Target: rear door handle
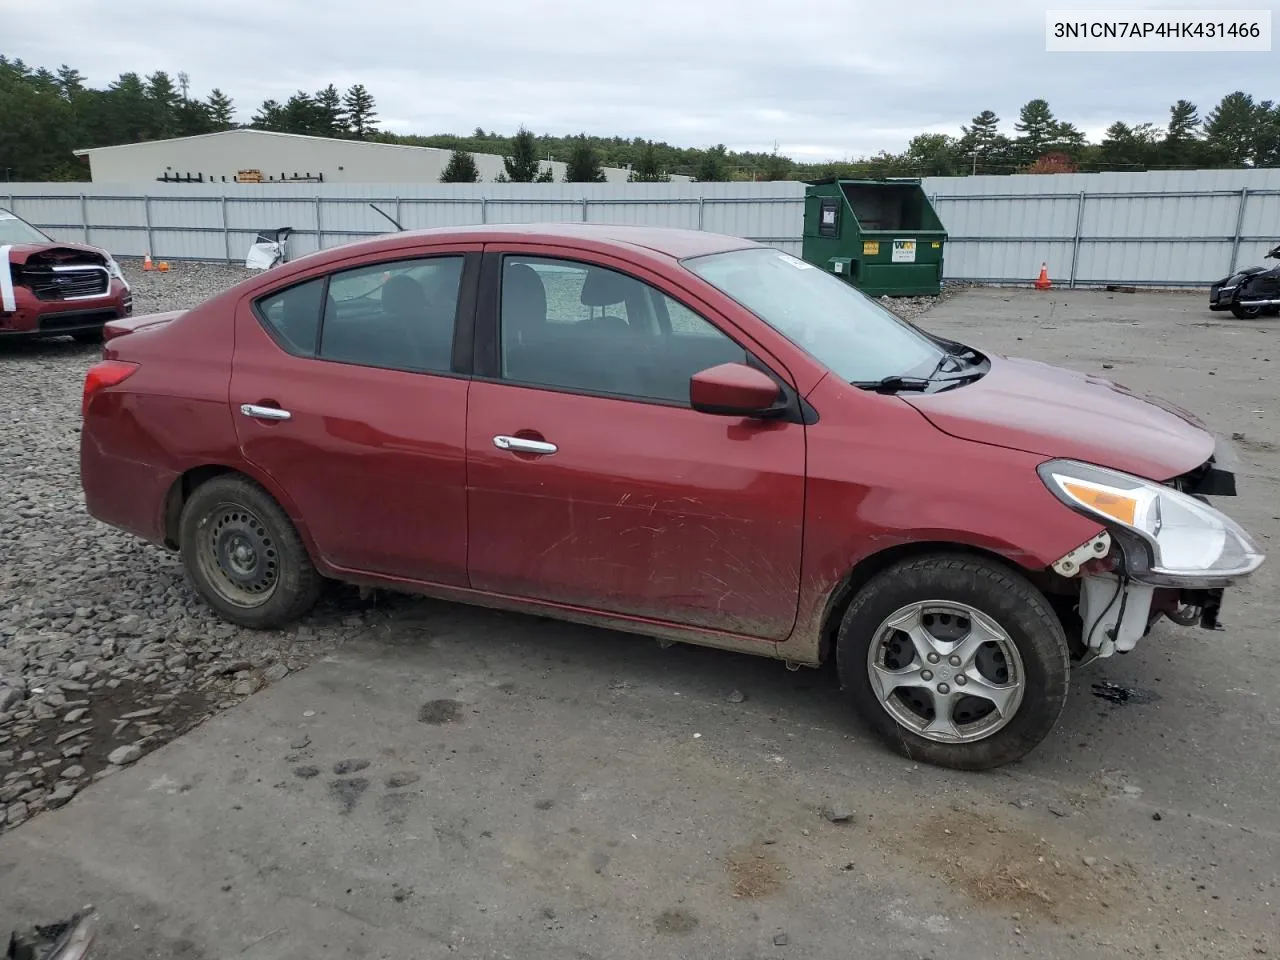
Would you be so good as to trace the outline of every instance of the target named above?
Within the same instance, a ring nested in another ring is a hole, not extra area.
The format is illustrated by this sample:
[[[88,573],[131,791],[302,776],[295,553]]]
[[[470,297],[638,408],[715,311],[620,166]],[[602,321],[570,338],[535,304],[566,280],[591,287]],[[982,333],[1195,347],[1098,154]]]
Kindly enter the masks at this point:
[[[243,415],[254,418],[272,420],[291,420],[291,412],[280,408],[245,403],[240,406],[240,411]]]
[[[558,448],[554,443],[504,435],[498,435],[493,438],[494,446],[500,449],[521,452],[548,455],[556,453]]]

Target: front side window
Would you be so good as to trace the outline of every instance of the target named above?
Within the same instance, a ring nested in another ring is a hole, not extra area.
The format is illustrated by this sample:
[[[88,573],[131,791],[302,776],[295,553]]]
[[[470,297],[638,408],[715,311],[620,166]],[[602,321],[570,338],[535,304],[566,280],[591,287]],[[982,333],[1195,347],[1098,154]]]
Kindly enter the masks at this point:
[[[443,372],[451,371],[452,347],[463,261],[462,256],[444,256],[375,264],[335,273],[331,277],[326,299],[318,355],[324,359],[376,367],[414,371]]]
[[[576,261],[518,256],[504,257],[500,314],[501,374],[504,379],[522,384],[688,405],[690,378],[702,369],[728,362],[747,362],[747,352],[706,319],[649,284],[612,269]]]
[[[750,248],[686,259],[683,266],[739,303],[847,382],[866,383],[892,376],[929,376],[946,353],[939,345],[847,282],[790,255],[768,248]]]

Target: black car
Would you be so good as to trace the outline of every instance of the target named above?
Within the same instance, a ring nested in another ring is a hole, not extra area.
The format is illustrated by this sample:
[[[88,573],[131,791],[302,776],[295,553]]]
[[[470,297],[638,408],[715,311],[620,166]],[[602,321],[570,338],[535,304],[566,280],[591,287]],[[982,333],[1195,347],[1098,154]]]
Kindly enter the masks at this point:
[[[1237,271],[1213,284],[1210,289],[1209,308],[1215,311],[1229,310],[1239,319],[1253,319],[1263,315],[1273,316],[1280,313],[1280,267],[1251,266]],[[1265,258],[1280,260],[1280,244],[1266,253]]]

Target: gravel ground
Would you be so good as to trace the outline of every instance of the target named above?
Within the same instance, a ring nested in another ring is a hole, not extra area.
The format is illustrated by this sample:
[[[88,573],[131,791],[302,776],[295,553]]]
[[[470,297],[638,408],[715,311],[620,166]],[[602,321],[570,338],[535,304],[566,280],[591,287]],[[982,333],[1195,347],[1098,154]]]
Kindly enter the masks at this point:
[[[78,405],[84,372],[99,357],[99,349],[66,340],[0,345],[0,672],[0,830],[67,803],[84,784],[103,777],[229,706],[357,635],[376,629],[388,612],[406,599],[336,587],[296,631],[264,633],[241,630],[216,619],[189,589],[176,556],[99,523],[85,514],[78,476]],[[253,274],[235,265],[172,263],[169,272],[143,272],[139,261],[124,261],[139,314],[189,307]],[[926,297],[884,301],[902,316],[917,317],[939,299]]]
[[[99,357],[99,350],[66,340],[0,345],[0,631],[0,830],[67,802],[86,782],[106,776],[143,754],[371,627],[380,613],[355,591],[336,588],[298,629],[285,633],[242,631],[215,618],[188,587],[176,556],[101,524],[85,514],[78,476],[78,405],[84,372]],[[142,272],[138,263],[125,263],[139,313],[187,308],[251,274],[236,266],[173,263],[168,273]]]

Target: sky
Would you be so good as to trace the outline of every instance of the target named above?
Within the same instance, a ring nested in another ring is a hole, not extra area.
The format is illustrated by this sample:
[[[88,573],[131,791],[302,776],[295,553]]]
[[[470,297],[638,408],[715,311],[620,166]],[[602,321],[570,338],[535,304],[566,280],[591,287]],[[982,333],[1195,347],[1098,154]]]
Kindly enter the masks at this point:
[[[1050,53],[1045,50],[1045,7],[1107,9],[1119,6],[1085,0],[1047,4],[1010,0],[786,0],[357,0],[268,0],[258,3],[169,0],[151,4],[113,0],[0,0],[0,52],[52,70],[64,62],[79,69],[95,87],[106,85],[122,72],[186,71],[194,96],[218,87],[233,98],[242,122],[266,99],[286,100],[294,91],[363,83],[375,97],[381,128],[397,133],[468,133],[478,126],[510,135],[522,123],[536,133],[644,137],[695,148],[722,143],[734,150],[773,150],[809,163],[900,151],[919,132],[960,133],[960,125],[986,108],[996,112],[1010,136],[1020,105],[1037,96],[1096,140],[1112,121],[1167,123],[1169,106],[1180,97],[1198,104],[1203,118],[1222,96],[1239,88],[1261,99],[1280,99],[1280,42],[1268,53]],[[1276,0],[1183,3],[1128,0],[1123,9],[1272,9]]]

